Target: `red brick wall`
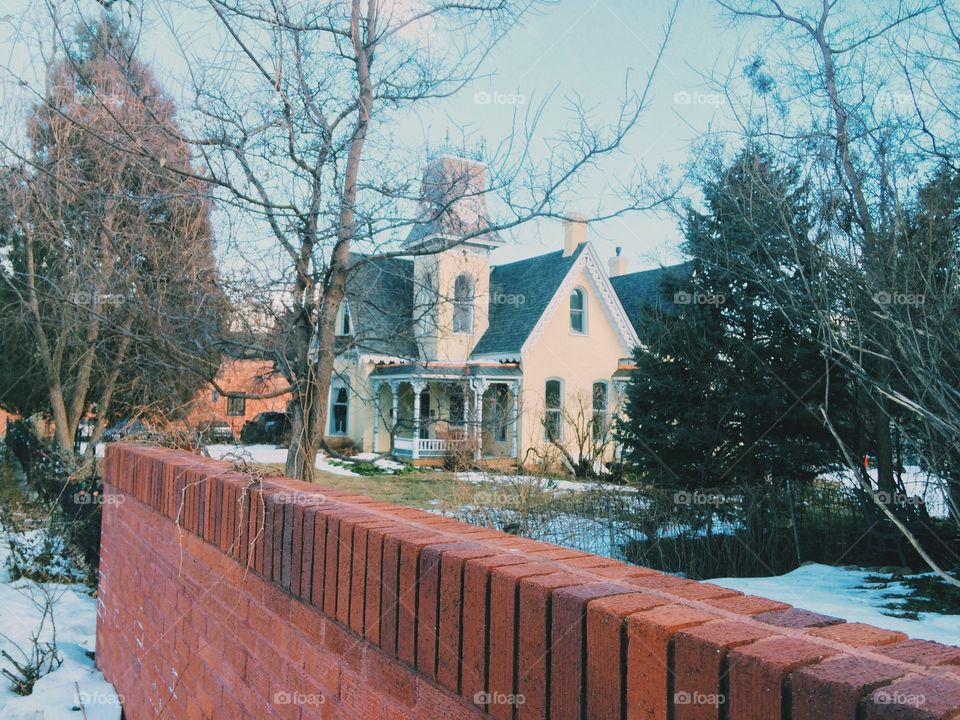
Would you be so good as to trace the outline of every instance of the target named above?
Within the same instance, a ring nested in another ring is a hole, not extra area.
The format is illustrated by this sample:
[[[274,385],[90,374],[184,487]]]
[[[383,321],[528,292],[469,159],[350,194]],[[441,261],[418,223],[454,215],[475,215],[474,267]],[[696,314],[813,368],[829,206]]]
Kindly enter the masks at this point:
[[[780,603],[454,522],[434,515],[281,478],[265,478],[260,486],[222,462],[144,446],[111,444],[107,451],[101,575],[98,600],[97,664],[123,697],[127,718],[370,718],[455,720],[488,716],[512,719],[811,719],[954,718],[960,715],[960,650],[787,607]]]

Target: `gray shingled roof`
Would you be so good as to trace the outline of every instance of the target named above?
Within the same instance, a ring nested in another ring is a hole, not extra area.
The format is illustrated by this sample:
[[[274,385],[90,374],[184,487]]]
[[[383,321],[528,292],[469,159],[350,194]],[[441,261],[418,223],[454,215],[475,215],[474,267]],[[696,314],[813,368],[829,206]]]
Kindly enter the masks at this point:
[[[490,295],[489,327],[474,349],[473,355],[500,353],[518,353],[574,263],[587,246],[582,244],[567,258],[560,251],[504,265],[494,267],[491,274]]]
[[[347,299],[350,305],[354,337],[337,339],[338,353],[351,349],[412,359],[418,358],[413,319],[413,261],[408,259],[386,258],[360,263],[350,276],[347,287]],[[586,246],[582,245],[568,258],[559,251],[491,268],[489,327],[474,348],[473,354],[518,354],[572,266]],[[663,293],[662,282],[666,278],[686,279],[693,270],[693,262],[611,277],[611,282],[630,320],[634,323],[644,307],[659,306],[671,311],[670,298]]]
[[[346,295],[350,310],[353,327],[353,337],[337,337],[337,352],[353,349],[373,353],[416,359],[418,355],[414,334],[413,311],[413,260],[398,258],[380,258],[360,263],[352,270],[347,283]],[[355,263],[362,257],[354,254],[350,259]]]
[[[612,277],[610,281],[631,322],[637,330],[637,319],[645,307],[659,307],[669,312],[673,310],[672,298],[664,293],[663,281],[669,279],[686,280],[693,271],[693,262],[687,262],[672,266],[663,267]]]

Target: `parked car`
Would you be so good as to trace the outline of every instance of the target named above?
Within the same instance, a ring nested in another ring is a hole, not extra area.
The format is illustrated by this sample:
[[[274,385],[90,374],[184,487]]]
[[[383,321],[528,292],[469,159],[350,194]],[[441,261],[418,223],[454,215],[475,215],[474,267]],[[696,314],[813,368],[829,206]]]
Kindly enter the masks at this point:
[[[290,430],[290,424],[288,416],[281,412],[261,412],[251,420],[245,423],[241,430],[240,439],[243,444],[272,444],[276,445],[283,444],[288,441]]]
[[[110,442],[131,436],[143,436],[150,435],[151,431],[147,427],[140,419],[126,419],[119,421],[104,431],[101,437],[102,442]]]
[[[212,420],[202,423],[196,427],[196,433],[204,443],[232,443],[235,439],[233,430],[227,422],[223,420]]]

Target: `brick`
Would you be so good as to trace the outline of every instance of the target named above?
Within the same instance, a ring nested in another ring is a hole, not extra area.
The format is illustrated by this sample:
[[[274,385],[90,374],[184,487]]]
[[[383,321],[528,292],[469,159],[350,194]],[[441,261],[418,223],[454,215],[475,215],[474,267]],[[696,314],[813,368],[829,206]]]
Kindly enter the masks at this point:
[[[676,597],[691,600],[703,600],[723,598],[738,596],[742,595],[743,593],[727,588],[708,583],[698,582],[697,583],[681,585],[674,587],[668,589],[669,594]]]
[[[861,623],[844,623],[810,630],[809,635],[836,641],[854,647],[863,647],[887,645],[906,640],[907,636],[900,632],[885,630]]]
[[[798,608],[789,608],[785,610],[775,610],[754,615],[752,619],[778,627],[798,629],[824,627],[845,622],[843,619],[821,614]]]
[[[480,557],[489,556],[491,552],[469,541],[457,544],[441,544],[426,546],[421,551],[418,590],[418,634],[415,664],[418,671],[436,681],[441,628],[441,605],[447,614],[446,623],[454,627],[447,630],[448,637],[443,644],[451,646],[448,654],[453,655],[453,675],[455,684],[459,662],[460,644],[462,575],[463,561],[466,557]],[[447,582],[442,584],[441,571],[444,562],[446,566]],[[441,601],[446,595],[446,603]]]
[[[706,603],[720,609],[739,614],[751,616],[778,610],[785,610],[791,608],[789,604],[750,595],[743,595],[732,597],[709,599],[705,600]]]
[[[957,718],[960,707],[960,682],[934,677],[910,677],[872,691],[865,702],[863,709],[863,720],[948,720]]]
[[[716,720],[721,717],[721,707],[729,696],[728,675],[731,666],[728,662],[728,654],[731,649],[773,636],[775,631],[766,625],[733,620],[719,620],[678,632],[674,637],[673,688],[674,719],[679,720]]]
[[[731,650],[729,657],[729,679],[727,695],[728,720],[752,720],[757,717],[786,718],[790,705],[784,702],[784,696],[789,697],[789,674],[800,667],[815,664],[839,652],[824,643],[817,643],[797,638],[780,636],[760,640],[747,646]]]
[[[416,676],[409,669],[374,650],[364,654],[363,675],[371,688],[375,688],[378,694],[382,694],[406,707],[411,708],[416,704]]]
[[[666,605],[631,615],[626,620],[627,649],[626,656],[626,715],[627,719],[640,718],[647,720],[666,720],[672,700],[673,690],[671,659],[674,634],[679,631],[718,619],[718,615],[681,605]],[[601,717],[588,714],[588,717]],[[588,694],[588,704],[591,698]]]
[[[666,600],[653,594],[634,592],[591,601],[587,608],[586,647],[586,718],[621,717],[624,675],[624,660],[627,644],[625,620],[630,615],[664,605]]]
[[[550,700],[550,716],[552,720],[578,720],[585,711],[586,663],[587,606],[590,600],[635,592],[634,588],[624,585],[612,583],[597,582],[561,588],[554,593],[552,603],[552,642]]]
[[[896,660],[930,667],[945,665],[960,665],[960,647],[950,646],[927,640],[912,639],[876,648],[875,652],[885,657]]]
[[[558,572],[547,575],[525,578],[520,581],[519,594],[519,642],[517,684],[517,694],[525,699],[517,708],[516,716],[518,720],[544,720],[548,715],[549,679],[552,657],[552,594],[559,589],[572,586],[583,586],[587,580],[583,575],[567,572]]]
[[[904,674],[904,667],[859,656],[843,656],[826,660],[816,665],[799,669],[791,675],[791,695],[793,720],[822,720],[826,718],[856,718],[858,706],[862,698],[874,690],[889,683]]]
[[[519,635],[519,583],[524,578],[553,574],[557,567],[548,563],[532,562],[528,564],[494,568],[491,573],[490,582],[489,650],[490,662],[488,670],[488,690],[491,695],[509,696],[518,694],[515,684],[521,648],[516,645]],[[513,707],[504,703],[499,703],[488,706],[488,713],[498,720],[511,720]]]
[[[419,567],[420,553],[424,547],[441,543],[453,544],[456,540],[442,536],[430,534],[417,537],[412,536],[401,539],[400,547],[398,600],[397,641],[397,655],[400,660],[411,665],[415,665],[417,636]]]
[[[438,669],[438,680],[449,689],[455,691],[458,684],[462,695],[470,700],[488,689],[488,659],[491,655],[491,572],[495,569],[530,563],[524,555],[507,553],[467,560],[463,567],[463,598],[462,615],[464,628],[480,629],[472,632],[464,632],[462,636],[462,662],[459,683],[447,673],[442,673],[443,646],[440,650],[441,664]],[[447,574],[442,565],[442,580]],[[443,633],[443,626],[441,617],[441,636]]]

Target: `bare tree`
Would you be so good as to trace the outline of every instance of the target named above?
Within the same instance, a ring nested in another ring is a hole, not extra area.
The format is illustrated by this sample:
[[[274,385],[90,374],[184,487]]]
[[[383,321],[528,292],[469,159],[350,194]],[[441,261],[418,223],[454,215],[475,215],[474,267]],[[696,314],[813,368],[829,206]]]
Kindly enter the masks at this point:
[[[184,174],[191,169],[188,146],[172,139],[174,109],[149,70],[135,58],[128,37],[106,18],[68,37],[48,72],[46,92],[32,109],[25,148],[0,140],[14,162],[3,172],[0,200],[0,241],[7,251],[0,272],[0,297],[4,305],[4,325],[22,327],[30,342],[22,347],[5,348],[4,362],[28,364],[37,358],[48,388],[48,407],[53,419],[57,445],[71,449],[79,423],[95,406],[97,419],[88,448],[89,454],[109,419],[120,409],[158,404],[157,410],[170,411],[199,387],[180,371],[187,362],[198,376],[216,371],[207,350],[219,334],[219,317],[223,305],[214,274],[209,208],[202,183]],[[146,165],[136,149],[148,147],[160,162]]]
[[[960,57],[955,30],[956,13],[946,3],[922,0],[878,5],[870,18],[828,0],[788,4],[777,0],[717,1],[734,19],[768,25],[782,40],[782,54],[754,60],[747,69],[756,105],[740,104],[738,117],[748,136],[800,161],[818,195],[818,211],[813,233],[795,238],[798,253],[821,258],[813,272],[804,278],[805,293],[791,298],[768,288],[786,313],[797,318],[817,317],[825,357],[843,367],[855,383],[857,412],[864,422],[857,438],[833,432],[851,468],[887,520],[898,528],[930,566],[951,582],[920,542],[921,534],[939,542],[921,518],[911,517],[891,501],[903,493],[901,452],[905,439],[914,451],[926,448],[928,466],[936,468],[956,520],[956,446],[960,433],[957,379],[950,347],[957,335],[958,233],[948,220],[957,147],[955,68]],[[933,183],[940,187],[936,209],[922,196]],[[825,424],[834,431],[829,407],[822,407]],[[876,483],[867,471],[876,463]]]

